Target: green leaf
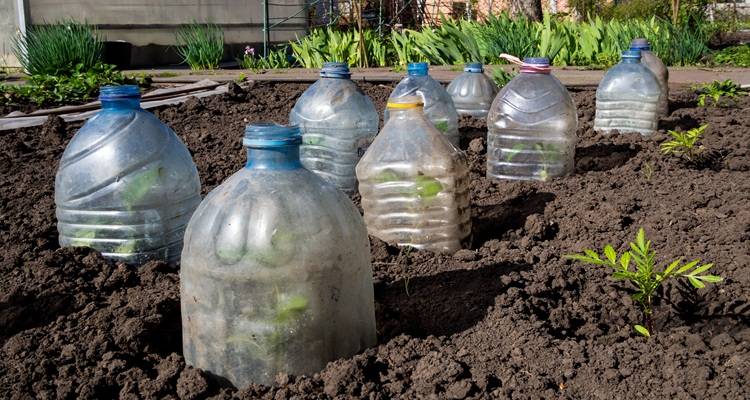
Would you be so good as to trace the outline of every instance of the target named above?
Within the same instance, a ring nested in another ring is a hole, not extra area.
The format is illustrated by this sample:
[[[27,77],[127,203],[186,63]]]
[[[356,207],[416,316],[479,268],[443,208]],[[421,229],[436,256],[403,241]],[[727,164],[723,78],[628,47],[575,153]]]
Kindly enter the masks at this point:
[[[298,318],[304,313],[308,306],[308,300],[300,295],[294,295],[278,303],[276,316],[274,317],[275,322],[280,324],[289,322],[290,320]]]
[[[662,274],[662,278],[669,276],[669,274],[678,266],[681,261],[681,259],[676,259],[678,260],[675,260],[666,268]]]
[[[711,283],[715,283],[723,281],[723,278],[719,276],[713,275],[703,275],[693,277],[702,281]]]
[[[628,271],[630,263],[631,257],[631,253],[629,252],[624,252],[620,259],[620,264],[623,270],[624,271]]]
[[[645,327],[641,325],[634,325],[634,330],[641,335],[645,337],[649,337],[651,336],[649,330]]]
[[[434,122],[434,126],[443,133],[447,133],[449,127],[447,121],[440,121],[435,123]]]
[[[423,199],[431,199],[435,197],[443,190],[443,186],[437,179],[427,176],[422,175],[418,175],[415,180],[416,184],[416,192],[419,197]]]
[[[584,249],[584,254],[594,260],[601,262],[600,256],[594,251],[590,249]]]
[[[714,264],[713,263],[709,263],[701,266],[697,268],[691,272],[691,275],[698,275],[701,273],[706,271],[712,267],[713,267]],[[700,260],[695,260],[698,261]]]
[[[700,261],[701,260],[697,259],[686,264],[679,268],[676,272],[676,274],[681,274],[689,270],[699,263]]]
[[[613,247],[609,244],[608,244],[604,247],[603,252],[604,254],[610,262],[612,265],[616,264],[616,258],[617,256],[615,251]]]
[[[640,250],[644,253],[647,246],[647,245],[645,237],[645,230],[642,228],[640,228],[636,236],[636,242],[635,242],[639,250]]]
[[[687,276],[688,279],[692,286],[693,286],[698,289],[704,288],[705,286],[705,284],[699,280],[692,276]]]

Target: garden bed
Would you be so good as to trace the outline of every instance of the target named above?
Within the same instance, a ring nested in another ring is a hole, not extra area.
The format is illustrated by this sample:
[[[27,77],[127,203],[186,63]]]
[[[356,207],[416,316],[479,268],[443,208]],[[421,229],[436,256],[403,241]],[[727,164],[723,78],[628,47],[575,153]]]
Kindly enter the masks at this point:
[[[200,371],[185,366],[181,353],[178,273],[154,261],[136,269],[110,264],[92,250],[58,248],[53,196],[57,160],[80,123],[67,124],[56,118],[42,126],[0,134],[0,245],[0,391],[10,398],[202,398],[208,396],[256,398],[323,398],[331,396],[384,399],[395,398],[571,398],[594,399],[631,398],[750,398],[750,207],[750,98],[744,97],[732,108],[697,108],[693,92],[676,92],[671,99],[671,116],[662,121],[662,129],[686,129],[709,123],[703,143],[711,157],[698,168],[659,154],[658,143],[665,138],[663,130],[651,140],[629,135],[608,138],[593,134],[594,91],[572,91],[580,113],[575,175],[549,182],[490,182],[485,179],[484,124],[467,118],[460,122],[471,166],[473,245],[450,256],[418,251],[402,251],[373,238],[372,243],[379,345],[351,358],[336,361],[312,377],[279,377],[275,387],[227,388]],[[246,158],[240,139],[246,122],[267,119],[286,122],[288,112],[307,84],[256,84],[246,91],[232,85],[229,93],[157,109],[156,114],[176,130],[194,154],[205,194],[242,166]],[[656,306],[653,338],[637,336],[631,327],[642,318],[622,283],[612,281],[604,271],[563,260],[561,255],[609,243],[621,248],[642,225],[654,243],[660,264],[678,257],[698,257],[716,264],[714,271],[726,280],[696,292],[681,282],[667,283]],[[392,86],[362,84],[381,110]]]

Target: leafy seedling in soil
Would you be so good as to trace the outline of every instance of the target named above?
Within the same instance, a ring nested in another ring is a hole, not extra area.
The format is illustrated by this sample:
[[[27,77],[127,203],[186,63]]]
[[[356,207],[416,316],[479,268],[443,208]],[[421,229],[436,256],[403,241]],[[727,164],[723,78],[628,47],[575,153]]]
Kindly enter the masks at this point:
[[[668,155],[674,155],[683,157],[689,162],[695,162],[704,150],[703,146],[698,144],[708,124],[704,124],[697,128],[694,128],[684,132],[671,130],[667,132],[672,138],[672,139],[661,144],[660,148],[663,154]]]
[[[713,100],[714,105],[721,107],[727,105],[720,103],[720,99],[725,98],[725,99],[738,97],[745,94],[739,85],[731,80],[730,79],[722,81],[714,81],[708,84],[706,84],[696,87],[699,93],[698,100],[698,105],[702,107],[706,106],[706,101],[709,99]]]
[[[644,229],[640,228],[637,234],[635,241],[630,243],[630,249],[618,256],[614,248],[608,243],[603,249],[603,257],[593,250],[585,249],[582,253],[565,255],[565,258],[588,264],[609,267],[612,271],[612,277],[617,280],[627,280],[636,288],[636,293],[632,295],[633,300],[637,302],[644,314],[645,325],[635,325],[634,328],[639,334],[649,337],[653,331],[652,315],[653,311],[652,305],[656,290],[665,280],[675,277],[685,277],[696,290],[705,287],[705,283],[714,283],[722,281],[721,276],[706,274],[709,269],[713,267],[712,263],[700,265],[699,258],[682,265],[682,258],[673,261],[661,271],[657,271],[655,263],[656,252],[651,249],[651,241],[646,239]],[[635,264],[635,269],[631,268],[631,262]]]

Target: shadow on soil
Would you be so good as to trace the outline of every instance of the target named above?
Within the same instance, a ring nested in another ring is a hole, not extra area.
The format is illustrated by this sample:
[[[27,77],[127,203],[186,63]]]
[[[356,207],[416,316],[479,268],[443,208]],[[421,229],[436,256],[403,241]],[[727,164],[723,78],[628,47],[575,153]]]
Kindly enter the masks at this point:
[[[474,207],[472,225],[474,244],[473,248],[477,248],[487,241],[500,238],[509,231],[523,227],[526,221],[527,217],[533,214],[543,214],[546,206],[549,202],[553,201],[556,197],[553,193],[545,192],[531,192],[505,201],[499,204],[482,205]]]
[[[514,285],[504,285],[499,277],[513,272],[529,269],[530,265],[520,264],[499,264],[472,270],[457,270],[444,272],[434,275],[417,277],[376,286],[375,291],[377,310],[378,338],[381,343],[401,334],[407,334],[418,337],[449,335],[471,328],[486,316],[488,308],[494,305],[496,297]]]
[[[629,144],[612,144],[602,143],[576,149],[575,161],[576,167],[576,173],[580,174],[592,171],[607,171],[621,166],[625,164],[641,150],[641,146]]]

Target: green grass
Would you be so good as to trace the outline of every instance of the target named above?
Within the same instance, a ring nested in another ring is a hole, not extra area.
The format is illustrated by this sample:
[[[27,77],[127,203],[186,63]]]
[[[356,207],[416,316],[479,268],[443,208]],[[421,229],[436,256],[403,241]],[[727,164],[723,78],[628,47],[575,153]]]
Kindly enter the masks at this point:
[[[30,75],[44,75],[69,76],[81,70],[86,71],[94,68],[101,60],[103,44],[100,37],[94,28],[87,24],[68,20],[52,24],[31,26],[24,35],[17,36],[12,39],[13,51],[25,71]]]
[[[744,45],[733,46],[721,50],[712,55],[712,62],[719,65],[726,65],[746,68],[750,67],[750,44],[746,44]]]
[[[178,47],[178,51],[183,60],[192,70],[211,69],[217,68],[223,56],[224,48],[224,35],[222,29],[218,26],[214,24],[209,24],[193,23],[179,29],[176,36]]]

